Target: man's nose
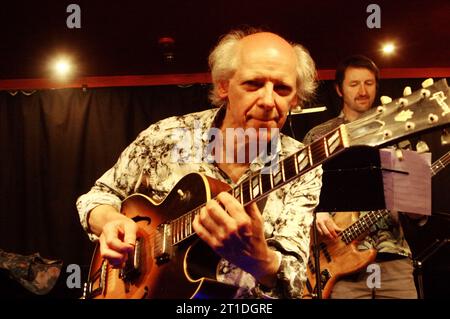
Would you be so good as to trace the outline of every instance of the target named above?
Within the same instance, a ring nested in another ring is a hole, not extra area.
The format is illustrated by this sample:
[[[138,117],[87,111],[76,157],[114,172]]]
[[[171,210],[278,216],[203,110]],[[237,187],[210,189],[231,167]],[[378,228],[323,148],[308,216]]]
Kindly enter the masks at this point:
[[[260,104],[265,108],[270,109],[268,108],[273,108],[275,105],[274,92],[274,88],[272,83],[266,83],[261,89],[261,93]]]
[[[359,91],[357,92],[361,95],[366,95],[367,93],[367,89],[364,84],[361,84],[359,87]]]

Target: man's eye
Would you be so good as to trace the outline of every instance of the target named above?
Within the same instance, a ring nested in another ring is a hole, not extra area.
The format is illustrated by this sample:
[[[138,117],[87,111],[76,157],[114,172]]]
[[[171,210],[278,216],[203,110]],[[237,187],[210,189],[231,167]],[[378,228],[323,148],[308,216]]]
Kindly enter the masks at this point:
[[[244,86],[248,88],[249,89],[257,89],[264,85],[263,84],[257,81],[246,81],[245,83],[244,81]]]
[[[292,88],[286,85],[276,85],[274,89],[279,95],[283,96],[288,95],[292,92]]]

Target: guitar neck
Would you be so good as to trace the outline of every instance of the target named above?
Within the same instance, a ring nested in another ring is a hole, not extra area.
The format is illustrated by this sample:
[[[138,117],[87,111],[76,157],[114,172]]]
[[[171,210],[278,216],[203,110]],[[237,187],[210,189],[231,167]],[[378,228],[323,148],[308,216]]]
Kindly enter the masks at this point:
[[[321,164],[327,159],[337,154],[348,147],[346,126],[342,125],[329,133],[293,154],[278,162],[272,163],[259,171],[254,173],[231,190],[230,192],[241,204],[245,206],[266,196],[270,193],[297,178]]]
[[[414,135],[426,130],[435,129],[450,124],[450,108],[445,101],[449,95],[449,88],[445,79],[430,85],[431,81],[425,81],[422,88],[408,95],[365,112],[361,118],[345,125],[340,126],[323,137],[281,161],[277,163],[271,163],[260,171],[253,174],[229,191],[241,204],[245,206],[267,195],[272,191],[299,177],[325,161],[327,159],[339,153],[344,149],[354,145],[383,146],[405,137]],[[200,207],[170,222],[170,230],[173,235],[174,243],[178,243],[194,234],[192,223],[196,214],[200,212]],[[431,169],[433,175],[447,165],[450,160],[450,154]]]
[[[271,163],[267,166],[251,175],[229,191],[244,207],[266,196],[270,193],[304,174],[322,163],[327,159],[337,154],[348,147],[346,126],[342,125],[317,140],[293,154],[278,162]],[[192,224],[196,214],[198,214],[203,205],[169,222],[173,240],[173,244],[177,244],[195,234]]]
[[[379,210],[375,211],[371,211],[366,214],[344,230],[341,235],[341,239],[347,244],[351,243],[352,241],[356,239],[362,234],[369,230],[371,226],[372,226],[380,219],[385,216],[389,214],[387,210]]]
[[[434,176],[447,166],[450,162],[450,150],[431,165],[431,175]]]

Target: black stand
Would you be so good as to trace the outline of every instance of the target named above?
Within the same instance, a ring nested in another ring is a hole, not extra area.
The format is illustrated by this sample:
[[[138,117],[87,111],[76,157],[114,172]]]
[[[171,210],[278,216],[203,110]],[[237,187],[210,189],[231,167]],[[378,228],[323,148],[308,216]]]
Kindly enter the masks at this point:
[[[383,180],[379,150],[368,146],[355,146],[347,149],[322,165],[323,169],[322,186],[319,204],[313,218],[313,223],[312,232],[314,243],[313,247],[314,261],[314,266],[316,278],[316,287],[312,287],[314,293],[313,298],[322,299],[322,285],[320,265],[320,250],[317,231],[316,220],[316,212],[371,210],[381,209],[385,208],[385,204]]]
[[[368,146],[355,146],[349,148],[323,164],[323,169],[322,186],[319,205],[316,210],[320,212],[343,211],[374,210],[387,208],[385,203],[383,178],[379,150]]]
[[[418,299],[424,299],[423,280],[423,266],[424,262],[441,249],[445,245],[450,242],[449,238],[444,239],[436,239],[430,246],[425,249],[421,253],[418,257],[413,260],[413,265],[416,271],[418,284]]]
[[[313,221],[313,242],[314,240],[313,249],[315,270],[316,282],[316,287],[312,287],[312,297],[315,299],[322,299],[322,286],[321,282],[320,263],[320,251],[317,232],[316,219],[317,214],[315,213],[314,212]]]

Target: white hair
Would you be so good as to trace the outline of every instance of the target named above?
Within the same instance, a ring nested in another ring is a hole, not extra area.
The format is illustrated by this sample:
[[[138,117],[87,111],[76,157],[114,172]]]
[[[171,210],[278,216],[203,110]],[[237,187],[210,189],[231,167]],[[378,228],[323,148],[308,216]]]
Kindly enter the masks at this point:
[[[227,101],[222,98],[218,95],[218,86],[221,81],[226,81],[232,78],[238,67],[238,45],[241,39],[249,35],[256,33],[263,32],[261,29],[251,29],[245,30],[234,30],[222,37],[209,56],[209,65],[211,72],[213,86],[209,95],[209,97],[213,105],[220,107],[225,105]],[[307,49],[301,45],[296,43],[290,43],[295,52],[297,63],[296,67],[297,77],[297,94],[299,106],[312,97],[317,87],[317,73],[315,64]]]

